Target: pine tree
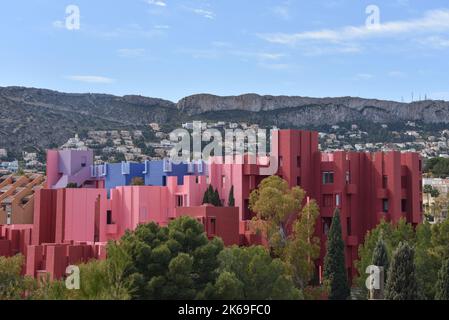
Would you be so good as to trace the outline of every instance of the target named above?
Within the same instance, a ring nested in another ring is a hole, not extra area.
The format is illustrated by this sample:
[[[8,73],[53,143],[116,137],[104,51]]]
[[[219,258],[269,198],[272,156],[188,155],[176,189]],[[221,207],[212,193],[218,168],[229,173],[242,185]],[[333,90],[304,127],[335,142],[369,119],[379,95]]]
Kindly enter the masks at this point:
[[[217,207],[221,207],[222,205],[220,197],[218,190],[219,189],[215,189],[214,195],[213,198],[214,200],[212,204],[216,206]]]
[[[409,246],[407,242],[401,242],[398,246],[393,255],[392,261],[386,286],[385,298],[389,300],[416,300],[420,299],[414,261],[414,250]]]
[[[384,282],[386,282],[388,272],[389,264],[389,260],[387,248],[382,236],[381,234],[380,236],[373,251],[372,264],[379,267],[383,267],[384,271]]]
[[[329,300],[345,300],[350,296],[350,292],[345,265],[345,254],[344,250],[345,246],[342,236],[341,223],[338,209],[336,209],[328,235],[327,242],[327,250],[324,262],[324,276],[329,286],[330,291],[329,296]]]
[[[235,205],[234,191],[234,187],[232,186],[231,185],[230,194],[229,192],[228,206],[230,207],[234,207]]]
[[[203,204],[213,204],[214,198],[214,193],[213,189],[211,185],[209,185],[209,186],[205,192],[203,198]]]
[[[436,286],[436,292],[435,299],[438,300],[449,300],[449,259],[446,259],[443,263],[443,264],[438,274],[438,280]]]
[[[208,204],[210,202],[209,197],[209,187],[204,193],[202,204],[205,205],[203,204]]]

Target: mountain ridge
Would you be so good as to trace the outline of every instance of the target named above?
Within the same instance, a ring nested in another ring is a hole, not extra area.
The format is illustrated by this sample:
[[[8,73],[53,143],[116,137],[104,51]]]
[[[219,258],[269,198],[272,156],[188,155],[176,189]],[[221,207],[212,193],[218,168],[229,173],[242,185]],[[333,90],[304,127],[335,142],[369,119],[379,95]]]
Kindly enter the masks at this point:
[[[115,130],[146,129],[151,122],[157,122],[168,130],[178,127],[184,122],[195,120],[212,121],[227,121],[257,123],[266,126],[275,125],[281,128],[312,128],[346,122],[365,122],[390,124],[417,121],[427,124],[449,124],[449,102],[438,100],[419,101],[410,103],[353,97],[321,98],[294,96],[283,96],[261,95],[250,93],[237,96],[218,96],[210,94],[197,94],[180,99],[177,103],[167,100],[136,95],[119,96],[108,94],[86,93],[67,93],[46,89],[13,86],[0,88],[0,148],[5,148],[17,153],[23,149],[30,148],[42,151],[48,148],[60,145],[75,134],[93,130]]]

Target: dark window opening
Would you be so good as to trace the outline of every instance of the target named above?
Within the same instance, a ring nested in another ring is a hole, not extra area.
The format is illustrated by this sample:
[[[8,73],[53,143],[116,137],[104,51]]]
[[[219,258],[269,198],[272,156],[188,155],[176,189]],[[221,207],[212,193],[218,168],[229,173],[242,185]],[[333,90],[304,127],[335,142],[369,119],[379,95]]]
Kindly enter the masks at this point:
[[[352,235],[351,218],[349,216],[347,219],[347,235],[350,236]]]
[[[323,172],[322,175],[322,180],[323,184],[333,184],[334,182],[334,172]]]
[[[406,199],[402,199],[401,202],[401,210],[402,212],[406,212],[407,210],[407,201]]]
[[[301,184],[301,178],[299,175],[297,178],[297,186],[300,186]]]
[[[112,219],[112,212],[111,210],[107,210],[107,224],[109,225],[113,224]]]
[[[210,233],[208,234],[212,236],[216,234],[216,218],[210,218],[209,232]]]
[[[327,236],[330,228],[331,227],[332,219],[333,218],[327,217],[325,218],[323,218],[322,221],[323,234]]]
[[[383,199],[382,202],[382,209],[384,213],[387,213],[389,208],[389,203],[388,199]]]
[[[301,156],[297,156],[297,167],[300,168],[301,168]]]
[[[176,199],[177,199],[177,207],[183,207],[183,197],[182,195],[178,195]]]

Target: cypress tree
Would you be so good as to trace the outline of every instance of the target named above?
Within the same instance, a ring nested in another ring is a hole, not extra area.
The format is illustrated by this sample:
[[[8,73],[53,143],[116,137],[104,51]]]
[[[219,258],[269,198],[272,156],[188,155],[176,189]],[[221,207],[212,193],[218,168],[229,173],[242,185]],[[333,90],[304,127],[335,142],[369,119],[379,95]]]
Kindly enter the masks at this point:
[[[372,264],[379,267],[383,267],[384,271],[384,282],[386,282],[388,272],[389,264],[389,260],[387,248],[385,243],[381,235],[378,240],[374,249],[372,259]]]
[[[231,185],[230,194],[229,192],[228,206],[230,207],[234,207],[235,205],[234,191],[234,187],[232,186]]]
[[[211,185],[209,185],[209,186],[204,194],[203,199],[203,204],[213,204],[214,198],[214,193],[213,189]]]
[[[215,189],[214,195],[213,198],[214,198],[213,205],[218,206],[216,207],[221,207],[222,205],[220,197],[218,190],[219,189]]]
[[[449,259],[446,259],[443,263],[441,268],[438,274],[438,280],[436,286],[436,292],[435,299],[438,300],[449,300]]]
[[[414,261],[414,250],[409,246],[407,242],[401,242],[398,246],[393,255],[392,261],[386,286],[385,298],[389,300],[419,300],[420,298],[418,290],[418,284]]]
[[[328,235],[327,242],[327,250],[324,262],[324,276],[330,287],[329,298],[331,300],[346,300],[350,295],[350,290],[348,282],[345,264],[345,255],[344,251],[345,245],[342,236],[340,217],[338,208],[336,209]]]

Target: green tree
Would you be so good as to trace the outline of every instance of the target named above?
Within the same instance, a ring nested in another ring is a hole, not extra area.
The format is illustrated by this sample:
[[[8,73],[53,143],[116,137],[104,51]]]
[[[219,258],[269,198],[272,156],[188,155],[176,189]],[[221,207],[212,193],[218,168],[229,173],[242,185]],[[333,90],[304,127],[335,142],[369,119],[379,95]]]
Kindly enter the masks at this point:
[[[209,287],[208,294],[208,298],[215,299],[241,299],[260,300],[273,299],[277,300],[282,299],[302,299],[302,294],[294,285],[282,260],[272,258],[266,249],[260,246],[242,247],[233,246],[225,249],[219,255],[220,264],[218,271],[220,275],[214,285]]]
[[[285,251],[285,260],[290,271],[294,282],[297,287],[303,290],[312,279],[314,275],[315,265],[315,260],[319,258],[320,250],[320,242],[319,238],[315,236],[315,227],[317,219],[319,215],[319,207],[313,199],[306,205],[303,208],[297,219],[293,225],[293,231],[289,238],[289,242]]]
[[[393,255],[392,261],[386,287],[385,298],[389,300],[416,300],[420,299],[418,288],[418,284],[414,260],[414,251],[407,242],[401,242],[398,246]]]
[[[380,236],[378,240],[374,249],[372,259],[372,265],[378,266],[379,267],[383,267],[384,275],[384,282],[386,282],[387,276],[388,275],[389,263],[388,250],[386,245],[383,239],[382,235]]]
[[[131,185],[134,186],[144,186],[145,184],[144,179],[140,177],[134,177],[131,182]]]
[[[68,183],[66,187],[66,188],[71,189],[78,188],[78,187],[77,183]]]
[[[443,263],[443,264],[438,274],[438,280],[436,286],[436,292],[435,299],[440,300],[449,300],[449,259],[446,259]]]
[[[215,195],[215,193],[212,186],[210,185],[209,185],[204,194],[203,199],[203,204],[213,204]]]
[[[234,190],[234,186],[231,186],[230,193],[229,191],[228,206],[230,207],[234,207],[235,205]]]
[[[17,255],[12,257],[6,257],[0,256],[0,300],[13,300],[22,299],[25,295],[26,292],[34,287],[34,280],[30,278],[21,276],[21,273],[24,261],[24,257],[21,255]]]
[[[249,202],[249,208],[258,215],[253,220],[257,230],[262,231],[267,238],[269,243],[271,252],[275,257],[282,257],[287,244],[287,226],[290,218],[298,213],[304,198],[305,192],[299,187],[294,187],[290,189],[287,182],[278,176],[271,176],[261,181],[259,187],[251,192]]]
[[[132,297],[136,299],[193,299],[202,295],[205,288],[216,280],[218,263],[217,256],[223,249],[223,242],[217,238],[209,241],[204,232],[204,227],[194,219],[184,216],[173,221],[166,227],[161,227],[154,223],[138,226],[134,232],[127,232],[121,240],[119,245],[123,247],[130,256],[132,261],[129,273],[133,286]]]
[[[406,241],[412,244],[416,244],[416,235],[412,225],[407,223],[405,219],[401,218],[398,223],[394,224],[383,220],[373,229],[367,232],[364,241],[364,243],[359,246],[358,251],[359,260],[354,263],[356,267],[359,275],[355,280],[357,287],[361,290],[361,294],[360,298],[365,298],[368,294],[365,284],[366,279],[368,275],[366,272],[368,266],[372,265],[373,253],[379,238],[382,237],[383,240],[387,249],[388,256],[391,257],[393,253],[394,248],[396,248],[401,241]]]
[[[435,253],[432,243],[432,234],[434,229],[431,224],[425,221],[425,222],[417,226],[416,231],[415,260],[416,270],[420,292],[428,299],[434,299],[438,272],[441,266],[441,257]]]
[[[324,277],[329,287],[329,300],[346,300],[350,295],[350,290],[348,282],[345,264],[345,254],[344,250],[345,246],[342,236],[340,217],[338,208],[336,209],[328,235],[327,242],[327,250],[324,262]]]
[[[211,203],[215,206],[220,207],[222,206],[222,204],[218,190],[219,189],[215,189],[213,199],[213,203]]]

